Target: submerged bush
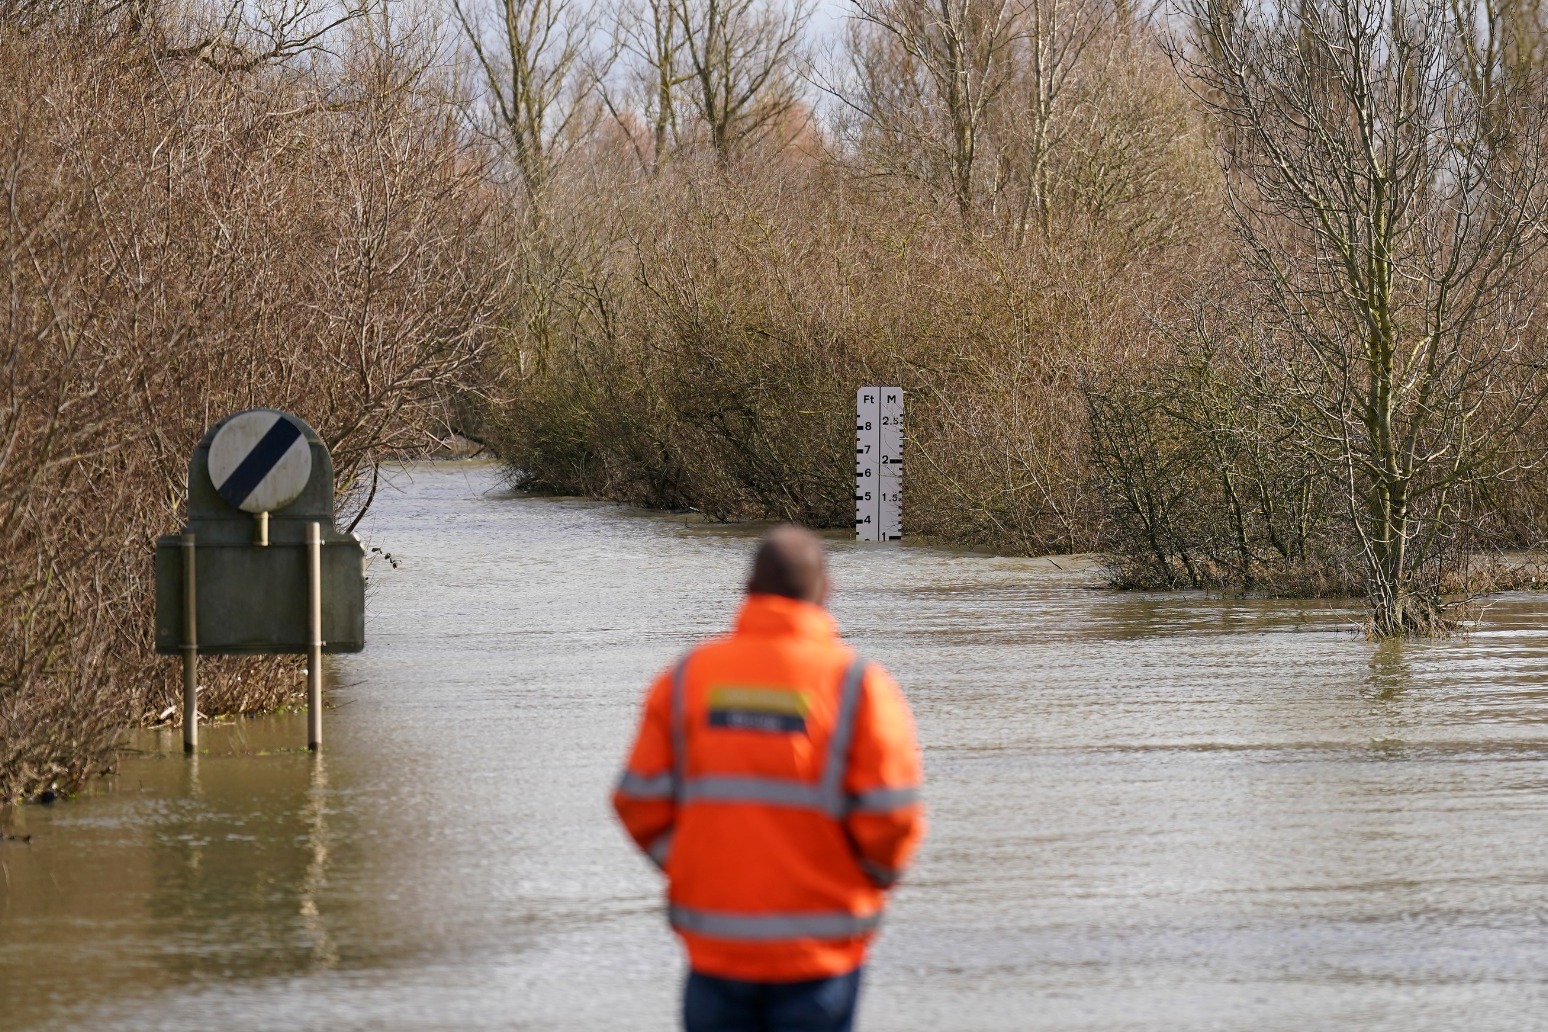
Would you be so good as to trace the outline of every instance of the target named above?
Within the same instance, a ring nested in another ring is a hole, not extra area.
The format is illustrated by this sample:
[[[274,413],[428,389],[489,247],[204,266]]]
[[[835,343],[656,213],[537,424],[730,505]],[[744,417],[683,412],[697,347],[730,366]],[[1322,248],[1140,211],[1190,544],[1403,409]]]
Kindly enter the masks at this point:
[[[444,415],[444,397],[474,369],[503,280],[492,204],[444,108],[421,101],[431,85],[414,45],[375,23],[361,22],[338,61],[255,65],[237,70],[170,56],[166,37],[108,19],[60,15],[27,23],[0,22],[0,102],[11,117],[0,143],[0,186],[7,198],[0,236],[8,278],[0,345],[0,595],[0,801],[55,781],[68,787],[104,765],[123,726],[154,718],[176,698],[174,663],[152,655],[152,538],[182,526],[188,456],[207,426],[229,412],[259,404],[288,408],[315,425],[334,453],[347,520],[369,499],[375,458],[418,440]],[[277,660],[217,660],[202,665],[201,711],[209,715],[273,708],[302,687],[292,666]]]
[[[1347,593],[1359,587],[1358,571],[1348,550],[1347,519],[1335,477],[1311,447],[1302,400],[1284,379],[1284,366],[1269,358],[1267,336],[1247,319],[1235,324],[1216,316],[1236,314],[1231,308],[1201,304],[1183,305],[1177,325],[1156,327],[1162,342],[1159,355],[1141,368],[1094,377],[1084,386],[1090,421],[1092,471],[1111,520],[1103,549],[1120,585],[1135,587],[1211,587],[1318,595]]]

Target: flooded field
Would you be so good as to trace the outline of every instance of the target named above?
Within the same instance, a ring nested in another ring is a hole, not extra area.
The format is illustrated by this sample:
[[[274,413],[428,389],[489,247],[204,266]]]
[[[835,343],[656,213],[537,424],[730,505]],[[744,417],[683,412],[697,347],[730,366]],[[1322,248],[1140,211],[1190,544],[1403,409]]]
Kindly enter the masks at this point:
[[[1548,1023],[1548,598],[1503,597],[1464,640],[1370,646],[1354,632],[1354,614],[1334,605],[1110,592],[1079,562],[997,559],[834,540],[835,612],[851,641],[892,670],[912,698],[925,748],[932,831],[914,875],[896,897],[868,975],[860,1024],[870,1032],[945,1030],[1520,1030]],[[682,961],[664,922],[658,878],[615,827],[606,804],[646,681],[694,639],[728,624],[752,542],[751,534],[582,502],[505,496],[486,465],[428,464],[400,472],[362,528],[399,563],[372,565],[366,652],[330,658],[324,755],[307,754],[302,716],[208,728],[202,756],[185,761],[178,737],[151,735],[91,797],[18,811],[11,831],[32,841],[0,843],[0,1027],[9,1030],[672,1030]]]

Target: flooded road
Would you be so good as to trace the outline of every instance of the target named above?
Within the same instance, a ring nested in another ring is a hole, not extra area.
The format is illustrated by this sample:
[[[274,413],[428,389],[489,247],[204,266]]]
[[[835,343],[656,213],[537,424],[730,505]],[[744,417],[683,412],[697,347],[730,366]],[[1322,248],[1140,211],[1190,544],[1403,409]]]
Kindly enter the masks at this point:
[[[864,1030],[1512,1030],[1548,1027],[1548,598],[1504,597],[1466,640],[1373,647],[1355,635],[1350,612],[1319,604],[1111,592],[1075,566],[834,541],[835,613],[850,640],[891,669],[912,699],[925,748],[932,833],[909,883],[896,894],[861,1000]],[[372,565],[366,652],[330,658],[324,756],[311,758],[299,715],[208,729],[197,761],[185,762],[176,736],[151,737],[94,796],[19,812],[31,843],[0,842],[0,1027],[9,1030],[672,1030],[682,961],[663,920],[658,879],[613,823],[606,803],[648,679],[694,639],[728,624],[752,542],[750,535],[588,503],[503,496],[488,466],[433,463],[399,474],[362,529],[399,562]]]

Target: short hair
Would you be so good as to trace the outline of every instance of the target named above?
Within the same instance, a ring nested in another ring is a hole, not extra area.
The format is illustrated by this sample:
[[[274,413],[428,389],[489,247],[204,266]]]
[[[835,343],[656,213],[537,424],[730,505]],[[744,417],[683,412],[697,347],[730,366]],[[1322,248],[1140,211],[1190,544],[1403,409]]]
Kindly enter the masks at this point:
[[[776,527],[766,535],[755,553],[747,588],[748,594],[771,594],[813,603],[820,603],[827,585],[824,549],[821,539],[810,530],[787,524]]]

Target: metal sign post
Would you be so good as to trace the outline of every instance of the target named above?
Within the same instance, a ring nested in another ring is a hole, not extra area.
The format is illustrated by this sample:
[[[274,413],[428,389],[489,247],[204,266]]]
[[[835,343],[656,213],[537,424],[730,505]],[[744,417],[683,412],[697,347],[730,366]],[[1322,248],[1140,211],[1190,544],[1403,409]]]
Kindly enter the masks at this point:
[[[196,612],[196,537],[192,532],[180,535],[180,546],[183,565],[183,639],[181,644],[184,682],[183,688],[184,748],[186,753],[194,753],[198,743],[197,694],[198,642]]]
[[[307,526],[308,606],[308,748],[315,751],[321,746],[321,674],[323,641],[322,612],[321,538],[319,524],[311,521]]]
[[[364,553],[356,536],[338,531],[334,521],[334,485],[331,458],[316,432],[295,416],[266,408],[237,413],[213,427],[196,447],[189,468],[188,525],[181,534],[157,539],[156,651],[182,654],[184,665],[184,750],[197,750],[197,655],[303,653],[308,663],[308,747],[321,747],[321,653],[360,651],[364,645]]]
[[[857,539],[863,541],[893,541],[902,539],[902,492],[904,415],[902,389],[897,387],[862,387],[857,391],[855,525]]]

